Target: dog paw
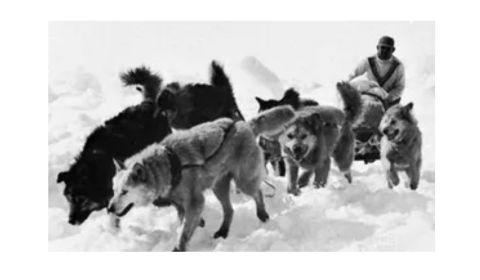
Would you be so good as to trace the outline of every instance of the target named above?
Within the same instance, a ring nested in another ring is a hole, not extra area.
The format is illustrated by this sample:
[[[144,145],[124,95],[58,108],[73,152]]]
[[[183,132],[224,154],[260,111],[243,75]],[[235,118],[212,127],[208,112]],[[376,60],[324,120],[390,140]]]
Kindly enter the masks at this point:
[[[314,184],[313,184],[315,189],[325,188],[326,183],[322,182],[314,182]]]
[[[346,173],[345,172],[344,176],[350,185],[352,182],[352,176],[350,172]]]
[[[300,189],[296,188],[288,188],[287,191],[287,193],[294,195],[294,196],[298,196],[300,193]]]
[[[269,216],[267,212],[265,211],[260,211],[258,212],[257,213],[257,217],[263,222],[265,222],[269,220]]]
[[[172,250],[172,252],[183,252],[186,250],[182,249],[184,250],[181,249],[177,246],[173,248],[175,249]]]
[[[410,187],[411,190],[415,191],[418,187],[419,186],[415,184],[411,184]]]
[[[214,235],[215,240],[216,239],[220,237],[223,237],[221,238],[226,239],[228,236],[229,230],[226,228],[221,227]]]

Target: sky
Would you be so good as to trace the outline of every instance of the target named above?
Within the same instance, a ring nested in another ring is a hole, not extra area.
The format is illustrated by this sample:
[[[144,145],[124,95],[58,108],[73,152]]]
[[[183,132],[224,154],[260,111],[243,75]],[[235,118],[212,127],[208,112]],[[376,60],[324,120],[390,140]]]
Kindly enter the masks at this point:
[[[146,64],[164,75],[182,76],[205,76],[206,68],[212,59],[216,59],[228,66],[237,64],[247,56],[254,56],[280,76],[286,76],[295,73],[299,78],[311,80],[337,80],[345,78],[361,59],[374,53],[378,38],[384,35],[389,35],[395,37],[397,49],[396,54],[407,66],[407,76],[424,65],[434,54],[434,22],[228,22],[49,22],[49,76],[50,82],[62,76],[65,72],[82,70],[91,73],[103,80],[119,84],[117,76],[120,71],[142,64]]]

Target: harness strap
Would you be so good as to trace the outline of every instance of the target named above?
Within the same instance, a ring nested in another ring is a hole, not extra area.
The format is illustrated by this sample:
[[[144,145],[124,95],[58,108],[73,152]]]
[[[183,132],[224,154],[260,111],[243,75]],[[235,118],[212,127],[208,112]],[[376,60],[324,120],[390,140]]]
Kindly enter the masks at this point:
[[[176,153],[169,147],[165,146],[166,151],[170,164],[171,182],[172,189],[176,187],[181,181],[181,177],[182,169],[197,167],[202,167],[205,163],[198,164],[199,163],[187,164],[182,164],[180,159]],[[220,146],[212,155],[205,159],[206,162],[215,156],[221,148],[228,134],[234,125],[236,123],[232,123],[231,125],[224,130],[224,135],[222,140],[222,144]]]
[[[171,183],[172,188],[176,187],[180,182],[181,178],[181,171],[183,167],[181,163],[180,159],[178,156],[171,148],[165,147],[166,151],[169,161],[170,165]]]
[[[373,74],[375,77],[381,88],[389,79],[390,79],[397,67],[398,67],[399,63],[396,59],[393,59],[391,67],[383,77],[381,77],[378,71],[377,65],[375,63],[375,58],[376,57],[372,56],[368,58],[368,61]]]

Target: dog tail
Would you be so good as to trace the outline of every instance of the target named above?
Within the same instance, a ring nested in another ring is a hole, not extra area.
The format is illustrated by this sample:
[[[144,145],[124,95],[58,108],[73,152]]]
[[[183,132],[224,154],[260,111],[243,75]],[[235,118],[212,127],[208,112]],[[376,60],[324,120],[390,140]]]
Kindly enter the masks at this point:
[[[210,84],[215,87],[224,88],[227,93],[228,91],[230,102],[230,107],[234,109],[234,112],[232,112],[232,118],[235,120],[245,120],[245,119],[239,109],[235,99],[232,86],[228,77],[225,73],[223,68],[217,61],[212,61],[211,65],[210,74]]]
[[[255,117],[248,121],[248,122],[252,129],[255,136],[260,134],[273,135],[279,133],[290,123],[294,120],[296,116],[295,112],[290,105],[283,105],[262,112]]]
[[[124,85],[124,86],[137,85],[136,89],[142,93],[143,97],[147,100],[151,100],[155,101],[156,97],[160,90],[162,80],[158,74],[152,72],[148,67],[144,66],[139,66],[141,67],[134,68],[120,74],[120,78]]]
[[[344,104],[344,111],[346,115],[346,121],[351,124],[355,122],[361,114],[362,108],[362,100],[359,92],[352,86],[347,82],[340,82],[336,85]]]
[[[217,62],[216,61],[212,61],[211,65],[210,74],[210,84],[215,87],[221,87],[225,88],[230,92],[231,92],[233,96],[233,90],[228,77],[225,73],[222,66]]]

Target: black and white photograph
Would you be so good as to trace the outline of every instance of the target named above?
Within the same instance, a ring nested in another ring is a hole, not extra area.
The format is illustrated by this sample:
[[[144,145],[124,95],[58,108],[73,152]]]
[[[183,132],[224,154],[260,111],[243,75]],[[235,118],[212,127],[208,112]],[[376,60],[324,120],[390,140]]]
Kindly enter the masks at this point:
[[[282,252],[435,251],[435,22],[430,21],[146,21],[49,21],[48,26],[48,251],[99,251]]]

